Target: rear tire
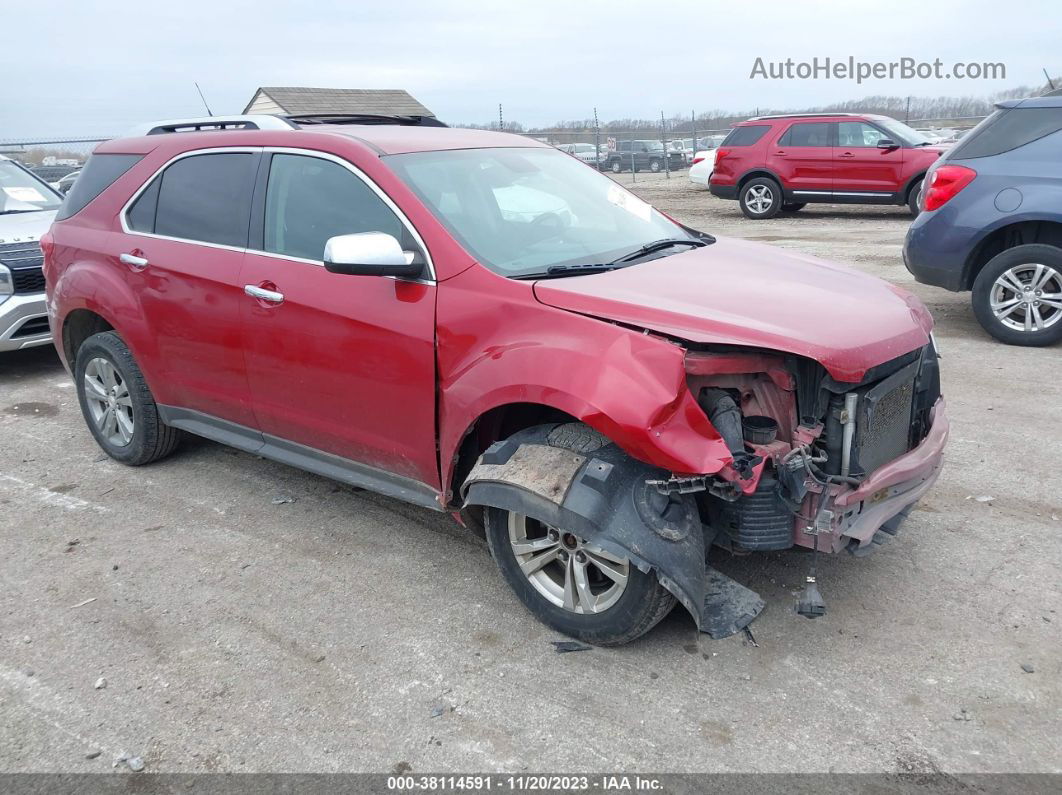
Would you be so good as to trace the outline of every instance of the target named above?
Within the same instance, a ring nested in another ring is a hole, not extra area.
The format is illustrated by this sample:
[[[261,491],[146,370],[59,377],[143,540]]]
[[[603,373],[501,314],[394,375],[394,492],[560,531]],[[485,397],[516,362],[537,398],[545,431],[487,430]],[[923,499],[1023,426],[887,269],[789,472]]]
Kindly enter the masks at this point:
[[[91,336],[78,348],[74,370],[75,384],[83,415],[93,437],[108,456],[126,465],[137,466],[153,462],[170,455],[180,442],[181,432],[161,422],[156,404],[142,373],[128,348],[116,332],[108,331]]]
[[[982,327],[995,338],[1006,344],[1037,347],[1050,345],[1062,341],[1062,248],[1043,244],[1026,244],[1005,250],[991,259],[981,270],[975,280],[971,297],[974,313]]]
[[[908,195],[907,205],[910,213],[914,217],[918,217],[920,210],[919,201],[923,186],[923,180],[919,179],[911,188]]]
[[[674,596],[660,585],[655,574],[644,574],[633,565],[566,531],[502,509],[487,507],[484,512],[486,535],[489,548],[504,578],[529,611],[546,625],[564,634],[595,645],[616,646],[631,642],[651,629],[669,613],[676,603]],[[581,453],[589,453],[610,443],[608,439],[585,425],[572,423],[556,427],[547,438],[550,445]],[[553,554],[558,555],[528,574],[527,566]],[[534,543],[534,551],[520,552]]]
[[[750,180],[739,189],[739,204],[744,215],[750,219],[761,220],[775,217],[782,210],[782,192],[780,186],[772,179],[764,177]]]

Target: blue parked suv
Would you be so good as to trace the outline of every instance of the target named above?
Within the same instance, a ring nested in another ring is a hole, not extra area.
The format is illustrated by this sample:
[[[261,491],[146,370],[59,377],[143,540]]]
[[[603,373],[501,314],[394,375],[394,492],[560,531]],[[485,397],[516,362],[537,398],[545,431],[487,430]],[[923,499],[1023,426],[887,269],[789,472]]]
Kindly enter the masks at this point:
[[[998,102],[996,110],[935,163],[926,175],[921,201],[922,211],[909,229],[904,247],[904,263],[918,281],[954,291],[972,291],[973,312],[986,331],[1006,344],[1042,346],[1062,341],[1062,95]]]

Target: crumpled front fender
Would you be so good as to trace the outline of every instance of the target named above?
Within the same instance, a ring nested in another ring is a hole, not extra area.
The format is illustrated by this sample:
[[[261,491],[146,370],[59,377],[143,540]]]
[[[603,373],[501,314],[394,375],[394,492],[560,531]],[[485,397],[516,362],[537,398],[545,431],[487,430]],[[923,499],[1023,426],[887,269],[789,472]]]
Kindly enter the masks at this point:
[[[700,630],[714,637],[725,637],[742,629],[758,615],[764,604],[758,595],[706,565],[706,545],[711,545],[691,495],[664,495],[645,481],[668,478],[669,473],[629,457],[614,443],[585,454],[550,445],[547,438],[552,425],[525,430],[504,441],[495,443],[483,454],[463,484],[464,504],[490,506],[525,515],[574,533],[616,555],[627,557],[642,573],[654,573],[662,585],[675,596],[692,615]]]

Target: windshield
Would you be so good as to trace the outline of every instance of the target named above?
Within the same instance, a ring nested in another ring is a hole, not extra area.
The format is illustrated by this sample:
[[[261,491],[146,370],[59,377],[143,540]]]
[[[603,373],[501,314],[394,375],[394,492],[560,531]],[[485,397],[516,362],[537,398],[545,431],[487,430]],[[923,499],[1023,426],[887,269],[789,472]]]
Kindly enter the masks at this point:
[[[10,160],[0,160],[0,214],[57,209],[62,199],[47,185]]]
[[[543,272],[554,265],[607,263],[644,245],[667,238],[694,239],[680,227],[604,175],[553,149],[521,148],[492,148],[415,153],[389,156],[386,161],[450,232],[481,264],[502,275],[511,277]]]
[[[890,118],[872,118],[875,124],[886,131],[892,138],[902,144],[909,146],[913,146],[930,143],[931,139],[916,130],[901,122]]]

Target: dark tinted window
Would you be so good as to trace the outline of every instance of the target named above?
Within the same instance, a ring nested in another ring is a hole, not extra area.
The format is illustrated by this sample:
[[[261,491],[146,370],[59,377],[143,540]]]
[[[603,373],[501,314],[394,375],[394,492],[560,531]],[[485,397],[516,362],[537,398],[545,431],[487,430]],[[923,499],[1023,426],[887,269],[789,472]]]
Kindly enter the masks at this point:
[[[96,154],[91,156],[77,178],[74,184],[66,196],[56,216],[58,220],[68,218],[81,210],[134,165],[142,159],[142,155],[110,154]]]
[[[825,147],[830,146],[830,123],[818,122],[798,123],[790,127],[779,142],[779,146],[804,147]]]
[[[162,174],[155,218],[155,233],[171,237],[241,247],[247,244],[249,213],[257,157],[250,153],[197,154],[177,161]]]
[[[152,233],[155,231],[155,221],[158,197],[162,178],[158,176],[140,195],[130,208],[127,214],[127,223],[133,231]]]
[[[770,125],[748,125],[734,128],[726,137],[720,146],[749,146],[757,143],[770,128]]]
[[[948,160],[977,158],[995,155],[1018,148],[1062,129],[1062,108],[1015,108],[998,110],[982,122],[962,140],[956,146],[949,156]]]
[[[318,261],[322,259],[326,242],[332,236],[368,232],[381,232],[393,235],[407,250],[411,244],[404,240],[405,231],[402,223],[386,204],[360,178],[338,163],[309,156],[278,154],[273,156],[269,175],[265,206],[264,247],[266,251]]]

